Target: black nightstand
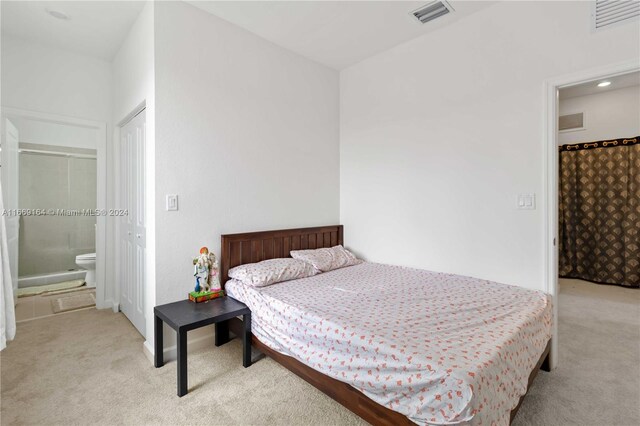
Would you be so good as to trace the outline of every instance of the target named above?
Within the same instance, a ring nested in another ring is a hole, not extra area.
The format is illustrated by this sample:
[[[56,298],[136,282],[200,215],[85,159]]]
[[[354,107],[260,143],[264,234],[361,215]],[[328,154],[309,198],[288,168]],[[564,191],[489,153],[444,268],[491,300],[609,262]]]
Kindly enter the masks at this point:
[[[243,315],[243,331],[242,335],[243,347],[243,364],[245,368],[251,366],[251,312],[247,306],[240,302],[228,297],[221,297],[207,302],[195,303],[187,300],[156,306],[154,310],[155,321],[154,326],[155,347],[154,364],[156,368],[163,366],[163,321],[175,330],[177,335],[177,395],[181,397],[188,393],[187,358],[187,331],[215,323],[215,345],[219,346],[229,341],[229,333],[228,320],[239,315]]]

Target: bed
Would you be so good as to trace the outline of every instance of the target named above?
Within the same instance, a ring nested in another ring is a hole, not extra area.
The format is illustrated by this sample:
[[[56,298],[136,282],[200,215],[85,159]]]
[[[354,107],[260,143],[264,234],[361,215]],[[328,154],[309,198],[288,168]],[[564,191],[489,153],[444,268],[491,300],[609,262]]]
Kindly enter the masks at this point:
[[[229,295],[247,304],[252,309],[252,345],[372,424],[394,425],[407,424],[508,424],[513,418],[538,370],[542,367],[548,370],[551,326],[551,302],[544,293],[471,278],[367,262],[306,278],[275,284],[258,290],[228,278],[228,269],[239,265],[288,256],[291,250],[331,247],[343,243],[343,227],[333,226],[227,235],[222,236],[221,277]],[[232,330],[242,326],[238,318],[229,325]]]

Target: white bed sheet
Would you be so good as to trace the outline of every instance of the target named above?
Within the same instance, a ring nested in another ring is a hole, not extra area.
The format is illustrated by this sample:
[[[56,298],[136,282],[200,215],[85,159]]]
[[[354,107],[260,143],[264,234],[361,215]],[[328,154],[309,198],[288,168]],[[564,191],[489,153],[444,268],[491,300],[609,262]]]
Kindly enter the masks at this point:
[[[348,383],[378,403],[403,414],[418,424],[449,424],[508,425],[510,413],[526,390],[529,375],[542,354],[551,335],[552,308],[550,298],[543,292],[467,277],[388,265],[364,263],[310,277],[276,284],[258,289],[231,279],[225,287],[229,295],[247,304],[252,312],[252,332],[266,345],[336,379]]]

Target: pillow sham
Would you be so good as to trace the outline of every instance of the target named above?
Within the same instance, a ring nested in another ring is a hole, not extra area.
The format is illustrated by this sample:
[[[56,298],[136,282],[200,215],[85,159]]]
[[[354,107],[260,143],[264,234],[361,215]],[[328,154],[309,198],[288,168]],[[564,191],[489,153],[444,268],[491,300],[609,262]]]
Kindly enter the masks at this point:
[[[232,278],[254,287],[262,287],[285,281],[313,276],[318,273],[312,265],[304,261],[291,258],[277,258],[254,263],[237,266],[229,270],[228,275]]]
[[[318,271],[325,272],[345,267],[359,264],[363,262],[362,260],[358,259],[341,245],[338,245],[333,247],[307,250],[299,250],[291,251],[290,253],[292,257],[312,264]]]

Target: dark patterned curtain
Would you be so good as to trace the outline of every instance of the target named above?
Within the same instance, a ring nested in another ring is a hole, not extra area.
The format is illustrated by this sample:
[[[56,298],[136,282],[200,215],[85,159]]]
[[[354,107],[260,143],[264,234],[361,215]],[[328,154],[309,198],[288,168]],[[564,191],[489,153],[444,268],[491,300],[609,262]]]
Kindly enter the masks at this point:
[[[559,272],[562,277],[577,278],[599,283],[614,284],[640,288],[640,137],[560,146]]]

